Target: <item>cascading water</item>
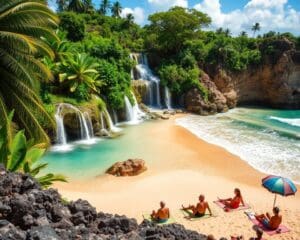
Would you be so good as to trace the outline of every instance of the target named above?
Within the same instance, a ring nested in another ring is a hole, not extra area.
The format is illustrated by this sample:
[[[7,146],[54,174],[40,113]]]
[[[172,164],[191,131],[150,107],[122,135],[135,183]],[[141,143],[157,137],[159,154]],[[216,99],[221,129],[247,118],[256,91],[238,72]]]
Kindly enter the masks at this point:
[[[115,126],[112,120],[108,111],[106,110],[108,109],[104,109],[103,111],[109,126],[109,130],[112,132],[118,132],[122,131],[122,129]]]
[[[133,53],[129,56],[138,64],[134,67],[137,73],[138,74],[137,79],[134,79],[134,75],[132,80],[136,80],[140,79],[145,80],[149,82],[147,85],[148,104],[151,106],[155,106],[161,108],[160,84],[160,79],[154,75],[152,71],[149,67],[147,57],[145,54],[133,54]]]
[[[87,139],[90,139],[94,137],[93,127],[92,122],[90,116],[86,111],[84,114],[84,118],[86,121],[85,120],[86,124],[86,127]]]
[[[62,112],[62,108],[61,104],[59,105],[58,106],[55,114],[55,118],[57,127],[56,132],[57,144],[62,145],[66,145],[67,143],[67,138],[65,129],[64,124],[63,116],[61,110]]]
[[[93,134],[93,129],[91,119],[87,112],[83,114],[79,109],[74,106],[70,104],[64,103],[60,103],[57,107],[57,112],[56,110],[55,118],[57,126],[57,144],[51,148],[55,151],[68,151],[72,150],[72,145],[68,144],[67,140],[67,136],[64,124],[64,111],[67,110],[75,112],[80,124],[80,132],[81,142],[83,143],[90,144],[95,142],[93,141],[92,140],[94,135]]]
[[[145,113],[140,110],[136,99],[134,94],[132,93],[134,99],[134,103],[133,106],[130,102],[130,101],[126,95],[125,98],[125,108],[126,114],[127,124],[136,124],[140,123],[145,115]]]
[[[172,108],[172,97],[170,91],[168,87],[165,87],[165,104],[168,110],[171,110]]]

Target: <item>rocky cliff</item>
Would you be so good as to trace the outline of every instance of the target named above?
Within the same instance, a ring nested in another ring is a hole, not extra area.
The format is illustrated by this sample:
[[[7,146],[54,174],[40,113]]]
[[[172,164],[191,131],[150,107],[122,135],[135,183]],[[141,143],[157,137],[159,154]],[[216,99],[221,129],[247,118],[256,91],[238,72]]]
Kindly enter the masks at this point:
[[[0,239],[3,240],[116,240],[120,239],[124,240],[128,239],[135,240],[149,239],[180,240],[197,240],[206,239],[206,236],[193,231],[187,230],[181,225],[173,224],[162,226],[158,226],[148,221],[138,224],[136,220],[123,216],[107,214],[98,211],[85,200],[80,200],[68,202],[62,198],[58,192],[54,189],[42,190],[38,183],[29,176],[17,173],[7,173],[0,165]]]
[[[195,89],[190,90],[184,97],[184,102],[186,109],[192,112],[206,115],[225,111],[238,105],[259,105],[276,108],[289,109],[300,109],[300,52],[295,50],[294,45],[286,39],[283,39],[272,42],[275,54],[263,56],[263,63],[258,66],[250,66],[247,70],[239,72],[233,72],[227,71],[219,66],[205,66],[204,68],[206,73],[201,76],[201,81],[210,91],[209,101],[204,101],[199,92]],[[261,51],[263,52],[265,46],[261,45]]]

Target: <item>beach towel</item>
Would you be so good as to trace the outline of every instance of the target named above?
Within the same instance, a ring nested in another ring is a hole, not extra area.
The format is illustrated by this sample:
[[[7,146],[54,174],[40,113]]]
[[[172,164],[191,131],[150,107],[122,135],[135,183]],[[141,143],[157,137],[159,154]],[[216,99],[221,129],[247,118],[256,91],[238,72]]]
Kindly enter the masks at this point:
[[[215,204],[221,208],[226,212],[230,212],[244,210],[252,208],[247,204],[244,205],[246,206],[239,206],[238,208],[234,209],[229,208],[225,206],[222,202],[218,201],[214,201]]]
[[[152,219],[150,214],[144,214],[142,215],[144,219],[152,222],[158,225],[160,225],[171,224],[176,222],[174,218],[171,216],[166,222],[160,223],[156,221],[152,221],[154,220]]]
[[[190,210],[185,210],[181,209],[180,211],[184,216],[184,218],[189,220],[192,221],[197,221],[207,219],[213,217],[217,217],[217,215],[213,213],[213,215],[211,216],[208,214],[203,215],[205,216],[200,217],[196,217],[192,215],[192,211]]]
[[[247,215],[249,220],[255,225],[259,227],[266,233],[271,236],[278,234],[290,232],[290,229],[289,229],[285,226],[281,224],[277,230],[271,230],[264,227],[255,217],[255,213],[254,213],[250,211],[245,211],[244,213]]]

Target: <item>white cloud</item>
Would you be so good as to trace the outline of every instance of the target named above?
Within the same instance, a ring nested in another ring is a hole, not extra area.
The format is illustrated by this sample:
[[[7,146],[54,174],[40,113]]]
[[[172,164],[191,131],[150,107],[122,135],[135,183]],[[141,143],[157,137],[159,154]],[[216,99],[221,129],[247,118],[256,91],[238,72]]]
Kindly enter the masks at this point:
[[[188,0],[148,0],[148,2],[153,9],[158,11],[159,10],[167,10],[172,7],[177,6],[183,7],[187,8],[188,6]]]
[[[242,31],[251,32],[251,27],[254,23],[259,22],[261,26],[261,32],[267,32],[271,30],[276,31],[283,32],[288,31],[292,32],[296,34],[300,34],[300,12],[298,12],[290,6],[287,6],[289,0],[251,0],[241,9],[234,10],[230,12],[226,13],[222,12],[220,0],[204,0],[198,4],[194,6],[197,10],[202,11],[206,13],[211,16],[212,20],[212,27],[215,28],[223,27],[224,28],[229,28],[233,34],[237,35]]]
[[[129,14],[133,14],[135,21],[138,24],[143,24],[145,20],[145,16],[144,9],[139,7],[134,7],[136,8],[124,8],[122,11],[121,15],[122,17],[126,17],[128,13]]]

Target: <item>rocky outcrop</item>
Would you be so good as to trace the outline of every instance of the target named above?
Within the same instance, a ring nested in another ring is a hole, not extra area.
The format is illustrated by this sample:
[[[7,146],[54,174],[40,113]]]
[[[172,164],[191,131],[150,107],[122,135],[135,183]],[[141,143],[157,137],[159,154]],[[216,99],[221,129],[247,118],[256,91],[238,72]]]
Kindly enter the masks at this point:
[[[247,70],[239,72],[233,72],[227,71],[219,66],[205,66],[205,70],[207,74],[203,75],[200,80],[209,91],[209,97],[208,101],[204,101],[198,90],[193,89],[185,95],[185,105],[187,109],[192,112],[204,115],[225,111],[238,105],[260,105],[270,107],[288,109],[300,109],[300,52],[295,51],[294,45],[288,39],[279,39],[272,42],[272,46],[275,51],[271,54],[264,54],[265,50],[269,45],[261,44],[260,49],[263,55],[263,63],[258,66],[250,66]]]
[[[228,107],[227,101],[224,95],[219,91],[214,82],[212,82],[210,78],[207,74],[203,74],[201,78],[201,82],[205,88],[209,90],[209,94],[208,99],[204,99],[199,90],[197,89],[191,89],[185,96],[185,101],[184,99],[186,109],[191,112],[202,115],[206,115],[213,114],[220,112],[224,112],[228,110],[229,105]]]
[[[134,176],[138,175],[147,170],[147,168],[145,164],[145,161],[141,159],[129,159],[127,160],[122,162],[118,162],[114,164],[105,172],[107,173],[116,176]]]
[[[101,212],[97,213],[96,209],[90,205],[87,201],[80,199],[76,201],[67,202],[61,198],[60,194],[55,189],[42,190],[38,183],[29,176],[17,173],[7,173],[0,165],[0,239],[7,240],[95,240],[130,239],[134,240],[151,239],[158,239],[197,240],[206,239],[205,236],[194,231],[186,230],[182,225],[174,224],[163,226],[158,226],[148,221],[144,221],[139,225],[135,219],[130,219],[125,216],[106,214]]]

